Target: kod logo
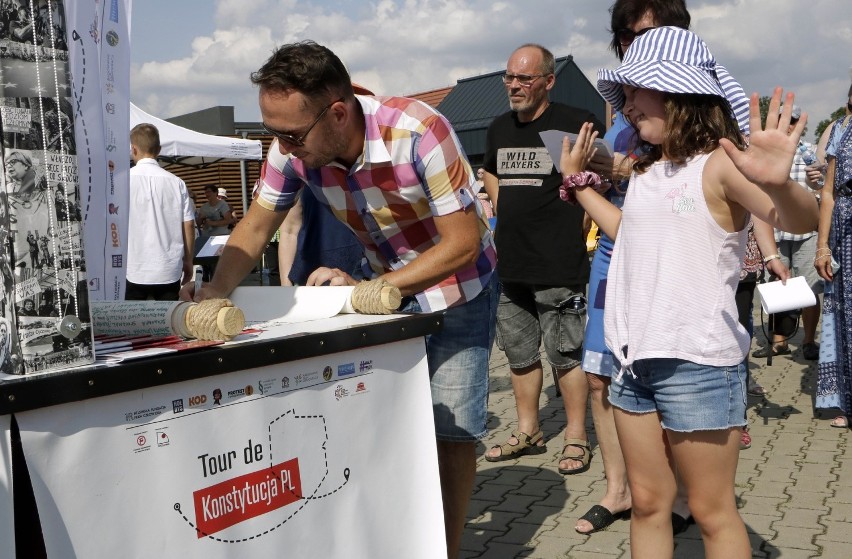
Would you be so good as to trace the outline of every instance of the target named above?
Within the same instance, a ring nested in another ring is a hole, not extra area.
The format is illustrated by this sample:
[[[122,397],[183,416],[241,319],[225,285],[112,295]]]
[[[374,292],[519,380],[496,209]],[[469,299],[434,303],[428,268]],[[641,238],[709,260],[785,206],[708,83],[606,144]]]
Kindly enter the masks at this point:
[[[204,405],[207,401],[207,396],[202,394],[197,396],[192,396],[188,398],[188,405],[191,407],[195,407]]]

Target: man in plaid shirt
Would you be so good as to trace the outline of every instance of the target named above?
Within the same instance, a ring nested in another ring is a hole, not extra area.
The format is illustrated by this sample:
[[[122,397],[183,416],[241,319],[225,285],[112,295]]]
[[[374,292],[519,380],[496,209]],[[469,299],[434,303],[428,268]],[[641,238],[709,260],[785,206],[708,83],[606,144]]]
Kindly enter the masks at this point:
[[[233,232],[221,256],[214,278],[195,295],[195,300],[227,296],[255,264],[267,242],[295,202],[301,189],[306,187],[353,231],[365,248],[365,276],[380,277],[401,290],[405,312],[445,310],[443,330],[426,339],[449,558],[457,555],[475,475],[475,443],[486,434],[489,353],[493,340],[498,291],[495,269],[496,255],[491,234],[474,191],[475,177],[449,121],[425,104],[412,99],[355,95],[348,72],[334,52],[311,41],[281,46],[251,79],[259,88],[259,102],[265,129],[275,137],[262,170],[256,201]],[[357,281],[340,269],[319,268],[308,277],[307,285],[354,285]],[[193,289],[187,285],[182,296],[190,299]]]
[[[801,234],[793,234],[775,229],[775,238],[778,248],[778,253],[773,255],[764,255],[764,263],[778,258],[790,271],[792,276],[804,276],[817,298],[818,304],[802,309],[802,318],[804,337],[802,348],[803,358],[816,361],[819,357],[819,345],[815,340],[816,330],[820,315],[819,294],[823,292],[823,281],[816,272],[813,265],[816,249],[817,231]],[[814,161],[806,161],[805,155],[809,152],[815,157],[816,147],[800,139],[791,170],[790,177],[818,197],[818,191],[824,186],[818,182],[819,172],[814,172]],[[773,355],[783,355],[791,352],[784,335],[772,333],[772,342],[752,353],[754,357],[765,358],[771,350]],[[790,127],[793,127],[801,116],[801,108],[794,105],[791,114]],[[778,279],[773,274],[772,279]]]

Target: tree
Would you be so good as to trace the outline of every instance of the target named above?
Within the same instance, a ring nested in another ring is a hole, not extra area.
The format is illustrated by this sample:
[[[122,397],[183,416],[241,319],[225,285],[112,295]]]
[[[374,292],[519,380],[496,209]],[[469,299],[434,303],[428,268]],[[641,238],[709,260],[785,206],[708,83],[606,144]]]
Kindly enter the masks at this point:
[[[823,120],[817,125],[815,135],[818,140],[822,135],[824,131],[828,126],[833,121],[843,117],[846,113],[846,108],[842,106],[836,110],[832,113],[828,119]]]

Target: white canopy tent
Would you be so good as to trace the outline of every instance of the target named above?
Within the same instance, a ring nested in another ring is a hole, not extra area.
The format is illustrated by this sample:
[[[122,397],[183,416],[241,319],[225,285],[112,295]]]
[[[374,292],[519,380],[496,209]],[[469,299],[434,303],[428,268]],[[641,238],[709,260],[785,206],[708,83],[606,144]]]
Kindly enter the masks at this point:
[[[171,163],[202,167],[224,160],[241,160],[241,184],[243,207],[248,208],[247,178],[245,160],[262,160],[262,145],[260,141],[211,135],[187,129],[149,114],[130,102],[129,124],[131,129],[139,123],[149,123],[157,127],[160,135],[161,150],[159,158]]]

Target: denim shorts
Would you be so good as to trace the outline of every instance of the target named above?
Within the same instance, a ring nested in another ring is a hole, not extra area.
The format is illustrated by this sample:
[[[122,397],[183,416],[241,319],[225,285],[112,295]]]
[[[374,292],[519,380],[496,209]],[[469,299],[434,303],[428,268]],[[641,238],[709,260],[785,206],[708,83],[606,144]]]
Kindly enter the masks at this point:
[[[620,377],[614,377],[609,390],[609,400],[611,404],[627,412],[640,413],[659,412],[663,428],[673,431],[686,432],[709,430],[721,430],[745,425],[746,393],[746,369],[744,363],[732,366],[718,367],[703,365],[679,359],[642,359],[634,362],[632,368],[635,378],[626,370]]]
[[[558,370],[570,370],[580,365],[586,314],[586,301],[583,286],[560,287],[531,285],[515,283],[503,283],[497,313],[497,346],[505,352],[510,368],[517,369],[528,367],[541,360],[540,349],[543,339],[547,362]]]
[[[486,428],[489,384],[489,360],[495,334],[495,321],[499,287],[496,271],[481,293],[467,303],[447,309],[444,313],[443,327],[439,332],[426,337],[427,357],[437,440],[456,442],[477,441],[487,434]],[[420,312],[420,307],[416,300],[410,299],[399,312]]]

